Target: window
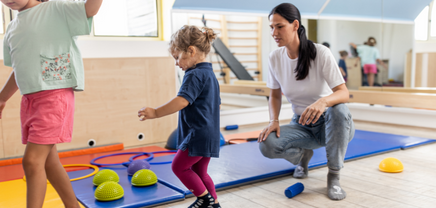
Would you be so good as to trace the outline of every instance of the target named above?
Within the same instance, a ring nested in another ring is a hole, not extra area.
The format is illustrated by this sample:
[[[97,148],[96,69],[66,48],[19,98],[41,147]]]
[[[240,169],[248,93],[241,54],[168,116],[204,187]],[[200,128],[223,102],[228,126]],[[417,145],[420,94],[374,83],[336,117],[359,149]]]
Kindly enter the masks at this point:
[[[427,40],[428,36],[428,26],[429,6],[426,6],[422,11],[417,17],[415,20],[415,39],[418,40]]]
[[[98,13],[94,18],[94,34],[97,36],[127,36],[150,37],[158,37],[158,25],[157,4],[157,0],[105,0],[102,5]]]
[[[433,36],[436,36],[436,2],[433,2],[433,3],[431,11],[431,28],[430,26],[431,30],[430,34],[433,38]]]
[[[2,26],[0,28],[0,34],[4,34],[5,30],[4,32],[5,28],[5,23],[4,18],[5,14],[3,6],[0,7],[2,11],[0,17],[1,15],[0,21],[1,19]]]

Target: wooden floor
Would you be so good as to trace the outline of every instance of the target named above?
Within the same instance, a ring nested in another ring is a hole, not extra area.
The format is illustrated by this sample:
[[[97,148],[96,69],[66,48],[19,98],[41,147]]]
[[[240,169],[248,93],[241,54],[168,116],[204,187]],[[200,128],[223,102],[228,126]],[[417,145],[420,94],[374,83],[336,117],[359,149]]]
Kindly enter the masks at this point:
[[[272,208],[289,207],[296,207],[300,208],[313,207],[351,208],[356,207],[392,208],[413,207],[436,208],[436,144],[431,144],[404,150],[396,151],[347,162],[345,164],[345,168],[341,170],[341,186],[347,193],[347,199],[340,201],[332,201],[326,197],[326,176],[328,171],[326,167],[309,171],[309,177],[305,179],[295,179],[291,175],[283,177],[221,191],[217,192],[220,203],[223,208],[254,208],[268,207]],[[407,128],[403,126],[395,126],[356,122],[356,129],[373,130],[379,130],[383,132],[431,138],[436,137],[433,130],[425,129]],[[405,170],[401,173],[385,173],[378,170],[379,161],[387,157],[394,157],[402,161]],[[305,188],[304,192],[291,199],[285,198],[284,189],[298,181],[304,184]],[[195,199],[189,198],[183,201],[164,205],[158,207],[184,208],[189,206]],[[237,132],[260,130],[264,125],[241,127]],[[223,132],[224,135],[230,132]]]

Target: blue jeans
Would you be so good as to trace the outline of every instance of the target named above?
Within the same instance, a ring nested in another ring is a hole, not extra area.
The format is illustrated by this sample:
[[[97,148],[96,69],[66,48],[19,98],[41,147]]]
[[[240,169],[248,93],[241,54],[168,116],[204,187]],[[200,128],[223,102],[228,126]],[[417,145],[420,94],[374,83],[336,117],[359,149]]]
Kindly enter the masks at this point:
[[[300,116],[295,114],[291,123],[280,127],[280,137],[278,138],[275,132],[271,133],[264,142],[259,145],[260,150],[265,157],[272,158],[284,158],[295,165],[299,164],[303,156],[304,149],[315,149],[326,146],[327,166],[331,169],[339,170],[343,167],[344,159],[348,144],[354,136],[355,130],[353,120],[348,108],[345,104],[338,104],[326,110],[315,124],[309,124],[304,126],[298,123]]]

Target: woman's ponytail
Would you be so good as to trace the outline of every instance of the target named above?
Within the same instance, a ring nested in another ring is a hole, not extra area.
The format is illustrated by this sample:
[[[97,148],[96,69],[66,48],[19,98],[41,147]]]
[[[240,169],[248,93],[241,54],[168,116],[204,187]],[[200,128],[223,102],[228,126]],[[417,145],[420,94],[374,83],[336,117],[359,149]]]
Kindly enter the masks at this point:
[[[315,59],[316,57],[316,50],[315,46],[312,41],[308,40],[306,35],[306,31],[303,25],[300,25],[298,30],[298,34],[300,41],[299,52],[299,56],[297,64],[295,71],[297,73],[296,78],[298,80],[304,80],[307,76],[309,73],[310,64],[311,60]]]

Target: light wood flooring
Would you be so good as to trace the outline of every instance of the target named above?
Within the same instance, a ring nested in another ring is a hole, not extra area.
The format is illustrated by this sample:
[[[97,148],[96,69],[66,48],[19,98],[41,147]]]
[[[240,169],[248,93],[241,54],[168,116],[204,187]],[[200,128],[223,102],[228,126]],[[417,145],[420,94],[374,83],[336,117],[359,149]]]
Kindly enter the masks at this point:
[[[220,203],[223,208],[261,208],[265,207],[272,208],[291,207],[306,208],[313,207],[350,208],[359,207],[392,208],[420,207],[427,208],[436,208],[436,144],[431,144],[404,150],[390,152],[352,161],[345,162],[345,168],[341,170],[341,186],[347,193],[347,198],[341,201],[332,201],[326,197],[326,176],[328,171],[326,167],[310,170],[308,179],[295,179],[291,175],[274,179],[242,186],[217,192]],[[355,122],[357,129],[377,131],[381,132],[431,138],[436,138],[436,130],[365,122]],[[404,171],[400,173],[385,173],[378,170],[379,161],[387,157],[396,157],[404,164]],[[289,200],[284,194],[285,189],[299,181],[305,185],[304,192]],[[186,208],[196,199],[188,198],[183,201],[159,206],[159,208]],[[237,133],[262,129],[265,124],[242,127],[236,131],[228,132],[223,131],[223,134]]]

